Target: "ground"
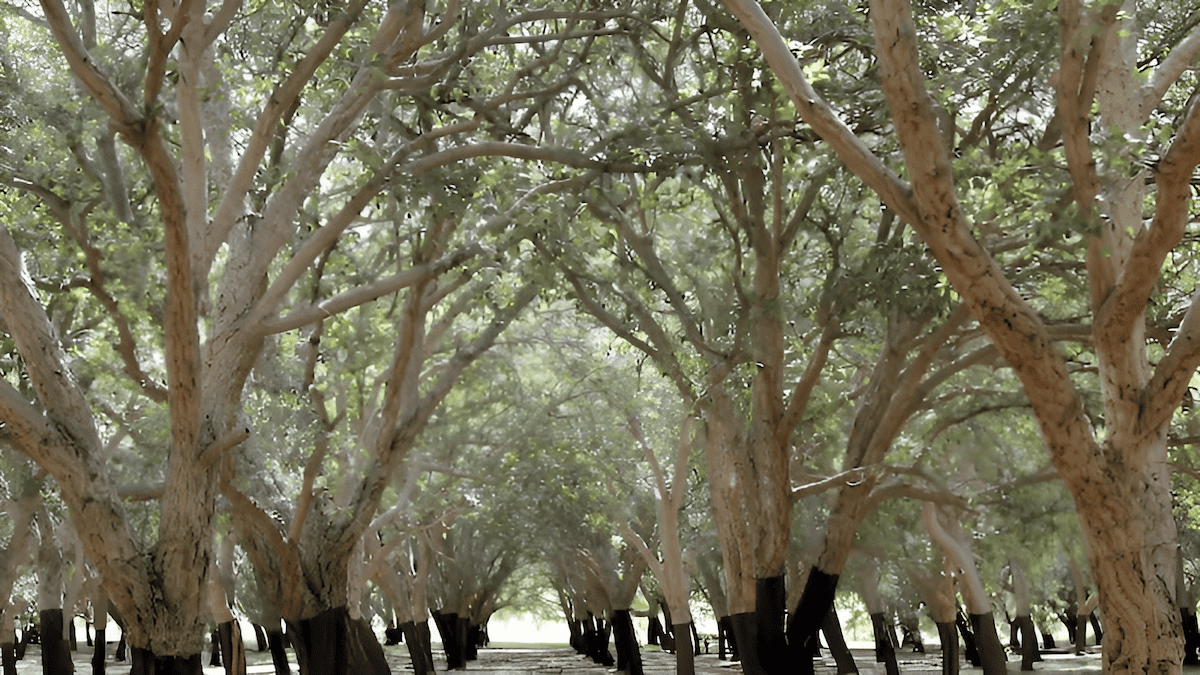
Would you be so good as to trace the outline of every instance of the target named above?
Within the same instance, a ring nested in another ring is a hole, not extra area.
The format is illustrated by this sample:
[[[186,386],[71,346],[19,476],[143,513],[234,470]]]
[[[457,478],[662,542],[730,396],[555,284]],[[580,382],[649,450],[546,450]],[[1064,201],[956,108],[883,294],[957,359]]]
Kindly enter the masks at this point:
[[[595,664],[565,647],[541,647],[531,648],[514,646],[482,649],[479,660],[469,664],[467,670],[480,675],[607,675],[615,671]],[[1098,675],[1101,669],[1098,651],[1081,656],[1064,653],[1048,653],[1036,667],[1036,671],[1051,675]],[[900,667],[903,675],[940,675],[940,653],[935,650],[927,654],[899,653]],[[674,672],[674,656],[659,651],[657,647],[643,647],[642,658],[647,675],[667,675]],[[741,671],[738,664],[720,660],[714,655],[701,655],[696,658],[696,670],[699,675],[735,675]],[[860,648],[853,650],[861,675],[884,675],[883,665],[874,663],[872,651]],[[248,672],[257,675],[272,675],[274,671],[268,653],[254,651],[248,651]],[[31,645],[24,660],[18,663],[18,675],[41,675],[40,654],[36,645]],[[385,648],[394,672],[400,675],[412,669],[403,646]],[[83,675],[91,673],[90,657],[82,651],[75,654],[76,673]],[[112,662],[112,649],[105,669],[108,675],[126,675],[129,671],[128,663]],[[836,675],[832,659],[826,658],[821,661],[817,670],[818,675]],[[1010,673],[1019,674],[1019,656],[1010,655]],[[445,659],[440,655],[434,655],[438,672],[445,672]],[[980,670],[963,664],[962,675],[979,674]],[[223,675],[224,669],[205,667],[205,675]],[[1200,667],[1188,667],[1185,672],[1200,675]]]

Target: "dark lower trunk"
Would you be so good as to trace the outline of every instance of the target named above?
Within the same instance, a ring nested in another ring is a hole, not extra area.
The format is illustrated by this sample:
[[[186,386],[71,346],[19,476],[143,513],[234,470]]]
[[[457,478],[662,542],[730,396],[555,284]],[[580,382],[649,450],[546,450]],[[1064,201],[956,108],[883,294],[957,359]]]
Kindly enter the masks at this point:
[[[739,658],[733,633],[732,624],[731,620],[729,616],[723,616],[718,619],[718,639],[719,659],[724,660],[728,659],[736,662]]]
[[[39,620],[40,624],[39,631],[41,643],[41,661],[44,675],[68,675],[73,673],[73,663],[68,640],[63,638],[63,609],[45,609],[40,612]]]
[[[915,653],[925,653],[925,648],[917,619],[915,615],[905,618],[901,618],[900,626],[902,631],[901,647],[908,646]]]
[[[955,624],[947,622],[940,622],[936,624],[941,645],[942,661],[942,675],[958,675],[960,669],[959,644]]]
[[[268,641],[266,636],[266,632],[263,626],[257,623],[253,623],[252,625],[255,633],[256,643],[258,652],[268,651],[269,646]]]
[[[677,675],[695,675],[695,660],[692,650],[682,649],[677,649],[675,655],[676,671]],[[673,626],[673,631],[675,635],[687,634],[694,630],[694,624],[690,623],[684,624],[677,624]]]
[[[1042,660],[1038,646],[1035,627],[1031,615],[1022,615],[1017,617],[1016,623],[1020,632],[1020,636],[1022,660],[1021,671],[1034,671],[1034,663]]]
[[[980,656],[973,630],[966,616],[961,611],[957,614],[956,621],[956,625],[962,638],[964,649],[963,653],[968,663],[975,667],[981,667]]]
[[[220,645],[220,637],[217,631],[212,631],[210,635],[211,643],[211,654],[209,664],[210,667],[217,667],[222,665]]]
[[[1075,614],[1063,612],[1057,615],[1058,619],[1065,626],[1068,636],[1068,643],[1072,644],[1076,643],[1077,621]]]
[[[793,670],[799,675],[810,675],[814,672],[811,656],[819,651],[817,633],[832,605],[840,575],[827,573],[813,566],[810,570],[805,586],[795,610],[791,615],[787,628],[787,637]]]
[[[85,638],[87,647],[94,647],[93,637],[92,635],[91,624],[85,620],[84,624],[85,630]]]
[[[630,610],[614,610],[612,622],[614,641],[617,654],[617,669],[626,672],[630,675],[643,675],[642,661]]]
[[[1003,647],[998,636],[993,615],[989,614],[971,614],[971,622],[974,632],[981,665],[984,675],[1007,675],[1007,658]]]
[[[365,620],[351,619],[345,606],[327,610],[311,618],[288,623],[288,633],[295,651],[300,675],[379,675],[391,673],[381,646]]]
[[[457,615],[455,621],[455,630],[454,632],[457,643],[458,657],[461,667],[465,669],[467,661],[470,660],[470,648],[469,619],[467,616]]]
[[[1197,617],[1196,611],[1192,608],[1185,607],[1181,609],[1185,643],[1183,665],[1200,665],[1200,622]]]
[[[427,622],[416,623],[412,622],[406,622],[399,625],[407,644],[415,675],[431,675],[434,671],[431,644],[429,640],[429,627]]]
[[[17,661],[15,652],[16,650],[15,640],[13,641],[0,644],[0,671],[4,675],[17,675],[16,662]]]
[[[91,662],[93,675],[104,675],[105,671],[106,647],[106,628],[103,626],[97,626],[95,632],[95,636],[93,648],[93,656]]]
[[[31,639],[32,634],[28,625],[22,631],[20,639],[15,646],[15,659],[19,661],[24,659],[27,647]]]
[[[64,620],[67,621],[65,628],[68,634],[69,648],[72,652],[78,651],[78,647],[74,617],[66,617],[64,614]]]
[[[586,654],[587,648],[586,641],[584,637],[582,622],[579,620],[568,620],[569,640],[569,644],[578,654]]]
[[[127,644],[123,629],[115,650],[114,659],[117,662],[123,662],[126,660]]]
[[[876,662],[885,664],[887,675],[899,675],[898,664],[896,660],[895,647],[893,634],[888,625],[887,618],[883,613],[872,613],[870,616],[872,623],[875,644]]]
[[[647,645],[660,645],[659,639],[663,632],[662,625],[657,615],[650,617],[648,622],[647,637]]]
[[[486,632],[485,628],[468,621],[466,632],[467,638],[465,646],[466,650],[466,657],[468,661],[478,660],[478,649],[487,644]]]
[[[217,633],[226,675],[246,675],[246,661],[243,640],[239,623],[235,620],[219,624]]]
[[[824,634],[831,654],[836,662],[838,675],[847,675],[853,673],[859,673],[852,654],[845,641],[840,622],[835,607],[831,605],[821,625],[821,630]]]
[[[1052,634],[1047,632],[1041,631],[1042,642],[1044,650],[1051,650],[1056,648],[1056,643],[1054,638]]]
[[[190,656],[156,656],[147,649],[132,647],[130,651],[131,655],[131,666],[130,675],[203,675],[203,670],[200,653]]]
[[[694,623],[689,622],[688,624],[682,624],[685,625],[690,626],[691,630],[690,634],[692,639],[694,655],[701,655],[701,643],[700,638]]]
[[[611,626],[602,619],[595,618],[585,624],[585,636],[588,646],[587,655],[596,663],[607,667],[615,665],[615,660],[609,650],[608,644],[611,631]]]
[[[742,667],[742,672],[746,675],[767,675],[759,659],[758,648],[758,637],[757,614],[752,612],[731,615],[730,618],[737,647],[737,651]]]
[[[447,662],[447,669],[451,670],[465,668],[466,664],[466,656],[464,643],[466,636],[462,634],[465,624],[460,628],[460,618],[457,613],[448,613],[434,612],[433,617],[437,628],[442,638],[443,647]]]
[[[286,650],[286,638],[280,628],[265,629],[268,649],[270,652],[276,675],[290,675],[290,666]]]
[[[1095,641],[1097,645],[1102,644],[1103,638],[1103,631],[1100,622],[1096,613],[1092,612],[1089,616],[1090,623],[1095,635]]]
[[[1075,649],[1078,654],[1082,654],[1086,651],[1087,641],[1087,632],[1088,616],[1080,614],[1075,616],[1075,630],[1074,639]]]
[[[768,675],[779,675],[784,672],[788,661],[787,645],[785,633],[786,593],[786,584],[784,576],[756,579],[756,606],[758,637],[758,651],[759,661]]]
[[[384,646],[391,646],[399,644],[403,642],[403,632],[399,626],[390,626],[385,629],[384,633],[385,637]]]

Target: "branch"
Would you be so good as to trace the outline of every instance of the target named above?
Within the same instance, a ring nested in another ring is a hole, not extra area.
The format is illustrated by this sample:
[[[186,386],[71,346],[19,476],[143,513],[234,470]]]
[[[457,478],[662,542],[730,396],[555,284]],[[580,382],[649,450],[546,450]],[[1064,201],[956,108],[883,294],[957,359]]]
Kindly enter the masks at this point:
[[[61,0],[41,0],[41,4],[51,31],[63,52],[73,72],[77,76],[84,87],[109,115],[118,126],[125,127],[136,126],[144,118],[134,105],[99,68],[85,47],[81,38],[72,25],[70,18]]]
[[[1129,334],[1129,326],[1136,324],[1136,318],[1144,313],[1148,301],[1156,286],[1167,254],[1181,241],[1188,222],[1192,175],[1200,160],[1200,106],[1193,104],[1189,109],[1168,150],[1157,165],[1156,180],[1157,193],[1155,214],[1149,228],[1143,228],[1134,240],[1118,284],[1098,309],[1096,320],[1098,335]]]
[[[283,316],[259,322],[258,333],[263,336],[280,333],[295,329],[348,310],[379,298],[432,279],[461,264],[484,250],[480,245],[469,245],[437,260],[414,267],[380,280],[341,293],[319,303],[296,309]]]
[[[1146,120],[1171,86],[1179,80],[1183,73],[1190,69],[1200,51],[1200,26],[1196,26],[1154,69],[1147,82],[1142,88],[1141,119]]]
[[[755,0],[724,0],[726,6],[755,40],[774,73],[795,105],[800,116],[834,151],[846,167],[876,192],[884,202],[909,224],[919,223],[920,216],[908,185],[882,163],[841,120],[808,83],[799,64],[775,25]]]
[[[369,0],[354,0],[329,24],[316,44],[305,52],[305,56],[292,70],[286,80],[273,90],[267,99],[234,174],[228,184],[227,191],[212,218],[209,234],[201,251],[204,260],[211,261],[235,224],[256,173],[275,134],[276,128],[285,113],[300,94],[321,64],[325,62]],[[44,0],[58,2],[62,0]]]

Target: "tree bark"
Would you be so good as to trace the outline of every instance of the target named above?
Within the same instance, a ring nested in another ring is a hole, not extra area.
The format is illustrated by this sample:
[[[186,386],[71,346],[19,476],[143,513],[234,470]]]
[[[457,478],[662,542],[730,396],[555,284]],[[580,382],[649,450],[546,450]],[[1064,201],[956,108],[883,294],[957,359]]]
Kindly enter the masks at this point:
[[[288,632],[295,650],[301,675],[390,675],[390,670],[382,649],[368,624],[362,619],[351,619],[346,607],[339,607],[298,622],[288,622]]]

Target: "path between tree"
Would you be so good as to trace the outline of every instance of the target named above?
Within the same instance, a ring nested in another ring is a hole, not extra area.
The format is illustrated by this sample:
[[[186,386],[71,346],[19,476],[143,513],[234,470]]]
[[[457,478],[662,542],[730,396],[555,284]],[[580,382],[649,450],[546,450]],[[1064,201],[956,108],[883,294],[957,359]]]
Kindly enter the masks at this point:
[[[617,671],[594,663],[569,648],[551,649],[498,648],[479,650],[479,659],[468,664],[467,672],[477,675],[606,675]],[[1054,653],[1044,654],[1044,661],[1037,664],[1035,672],[1059,675],[1091,675],[1101,673],[1099,654],[1094,652],[1082,656]],[[940,675],[940,653],[935,650],[923,655],[906,652],[898,654],[900,669],[904,675]],[[644,672],[655,675],[667,675],[675,672],[674,655],[655,649],[644,649],[642,656]],[[696,670],[699,675],[728,675],[741,673],[740,664],[720,660],[714,655],[696,656]],[[883,664],[876,664],[871,650],[853,649],[854,655],[861,675],[884,675]],[[402,646],[384,648],[394,674],[412,673],[408,655]],[[273,675],[274,669],[266,653],[248,651],[248,675]],[[18,663],[18,675],[40,675],[42,671],[37,645],[31,645],[24,659]],[[90,655],[84,651],[74,652],[75,672],[79,675],[91,674]],[[129,663],[112,662],[111,649],[105,672],[109,675],[128,675]],[[817,675],[836,675],[836,666],[830,657],[817,662]],[[1013,675],[1019,675],[1019,656],[1010,655],[1009,671]],[[446,672],[444,655],[436,654],[435,667],[440,674]],[[205,666],[204,675],[223,675],[224,668]],[[980,669],[970,667],[964,663],[962,669],[963,675],[980,674]],[[1200,674],[1200,667],[1185,667],[1183,672]],[[208,654],[204,653],[204,662],[208,664]]]

